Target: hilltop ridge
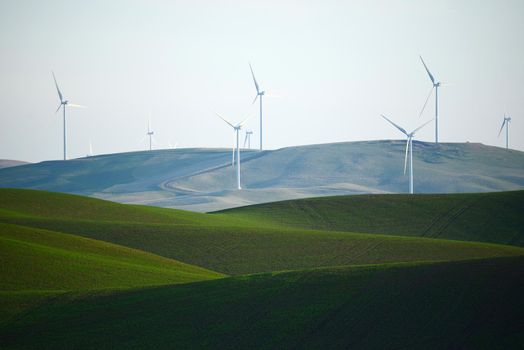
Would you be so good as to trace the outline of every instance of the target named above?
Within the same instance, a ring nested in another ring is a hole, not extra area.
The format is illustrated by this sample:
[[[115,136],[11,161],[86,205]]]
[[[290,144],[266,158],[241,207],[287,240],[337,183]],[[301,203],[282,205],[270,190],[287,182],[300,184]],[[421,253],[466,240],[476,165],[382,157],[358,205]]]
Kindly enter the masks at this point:
[[[370,193],[406,193],[408,186],[408,177],[403,174],[405,140],[383,140],[379,141],[348,142],[290,147],[268,151],[242,150],[242,191],[236,191],[234,170],[231,165],[231,151],[227,149],[202,149],[196,148],[134,152],[96,156],[65,161],[51,161],[0,170],[0,187],[37,189],[86,195],[123,203],[151,205],[197,211],[212,211],[253,204],[309,197]],[[474,143],[442,143],[438,144],[414,141],[415,193],[445,193],[484,192],[518,190],[524,188],[524,152],[510,150]]]

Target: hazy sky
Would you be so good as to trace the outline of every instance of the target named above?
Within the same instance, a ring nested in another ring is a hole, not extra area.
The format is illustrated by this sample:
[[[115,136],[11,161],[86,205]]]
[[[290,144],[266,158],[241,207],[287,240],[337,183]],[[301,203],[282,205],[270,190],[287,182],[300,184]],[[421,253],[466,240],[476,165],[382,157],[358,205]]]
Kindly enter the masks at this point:
[[[71,102],[86,105],[88,109],[68,109],[69,158],[87,154],[91,138],[95,154],[131,151],[147,148],[146,142],[141,143],[150,113],[158,149],[178,142],[179,147],[231,147],[234,132],[215,115],[216,111],[236,122],[247,112],[254,112],[247,128],[254,131],[252,146],[258,146],[258,115],[256,107],[251,105],[255,92],[248,65],[251,61],[260,85],[275,97],[265,99],[265,147],[271,149],[294,145],[377,139],[399,139],[402,135],[379,117],[383,113],[407,129],[413,129],[434,115],[434,99],[430,100],[423,118],[417,116],[431,85],[418,56],[422,55],[437,79],[450,84],[440,89],[440,133],[442,142],[479,142],[503,147],[504,138],[497,135],[505,111],[513,118],[510,133],[510,147],[524,151],[524,0],[464,1],[269,1],[197,1],[48,1],[0,0],[0,158],[38,161],[62,158],[62,118],[55,111],[59,103],[51,74],[54,70],[63,93]],[[432,123],[419,132],[417,139],[434,140],[434,127]]]

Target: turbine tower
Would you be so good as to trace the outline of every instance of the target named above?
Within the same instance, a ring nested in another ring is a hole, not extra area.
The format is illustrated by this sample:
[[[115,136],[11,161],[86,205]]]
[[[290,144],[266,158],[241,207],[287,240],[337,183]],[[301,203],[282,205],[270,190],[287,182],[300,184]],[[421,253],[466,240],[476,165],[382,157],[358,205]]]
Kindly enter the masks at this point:
[[[416,132],[433,120],[430,120],[425,123],[411,132],[412,133],[407,133],[406,130],[399,126],[383,115],[382,116],[383,118],[395,127],[405,135],[406,135],[407,139],[405,157],[404,170],[404,174],[406,174],[408,157],[408,152],[409,150],[410,162],[410,170],[409,189],[409,193],[412,194],[414,193],[413,186],[413,156],[412,141],[414,136]]]
[[[260,150],[263,150],[263,120],[262,115],[263,117],[262,108],[262,104],[263,104],[262,100],[264,95],[265,95],[265,91],[261,91],[255,77],[251,64],[249,64],[252,75],[256,90],[256,95],[252,103],[253,105],[256,101],[258,97],[259,98],[260,97],[259,101],[260,105]]]
[[[235,125],[234,125],[217,113],[218,117],[220,118],[234,129],[236,140],[237,165],[237,186],[238,190],[241,190],[241,181],[240,160],[240,155],[239,138],[239,134],[242,127],[247,121],[250,117],[248,117],[241,122]],[[234,161],[235,145],[233,148],[233,163]]]
[[[439,134],[438,133],[438,90],[441,85],[441,82],[437,81],[436,80],[429,70],[421,56],[419,56],[421,61],[422,62],[427,73],[432,83],[432,87],[429,93],[422,109],[420,113],[419,117],[421,116],[432,93],[434,89],[435,91],[435,143],[438,143]]]
[[[500,137],[500,135],[504,127],[505,125],[506,127],[506,149],[510,148],[509,147],[509,125],[511,121],[511,117],[504,115],[504,119],[501,127],[498,134],[498,137]]]
[[[67,99],[64,98],[60,90],[55,77],[54,72],[52,72],[53,77],[58,94],[60,100],[60,104],[55,112],[56,114],[62,107],[63,111],[63,158],[65,161],[67,157],[66,126],[66,106],[80,108],[85,108],[85,106],[70,103]]]
[[[246,142],[248,145],[248,149],[251,149],[250,142],[251,136],[253,133],[253,131],[246,131],[246,134],[244,142],[243,148],[246,148]]]

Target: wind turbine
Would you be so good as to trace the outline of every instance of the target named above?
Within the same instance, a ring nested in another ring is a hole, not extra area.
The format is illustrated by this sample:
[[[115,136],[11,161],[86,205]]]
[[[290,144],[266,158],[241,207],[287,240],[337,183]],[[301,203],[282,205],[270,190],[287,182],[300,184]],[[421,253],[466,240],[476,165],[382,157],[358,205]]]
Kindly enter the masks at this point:
[[[84,106],[70,103],[67,99],[64,98],[59,88],[54,72],[52,72],[53,77],[60,101],[60,104],[55,112],[56,114],[62,107],[63,111],[63,159],[66,160],[67,156],[66,130],[66,106],[80,108],[87,108]]]
[[[88,152],[87,157],[92,157],[93,155],[93,151],[92,142],[90,138],[89,143],[89,154]]]
[[[399,126],[383,115],[381,116],[400,131],[407,136],[406,150],[405,154],[404,173],[406,175],[408,156],[408,150],[410,157],[410,173],[409,188],[410,194],[414,194],[413,187],[413,156],[412,141],[414,136],[416,132],[433,120],[430,120],[425,123],[411,132],[412,133],[407,133],[406,130]]]
[[[509,147],[509,125],[511,121],[511,117],[504,115],[504,119],[498,135],[499,138],[504,126],[506,126],[506,149],[510,148]]]
[[[259,98],[260,97],[259,101],[260,105],[260,150],[263,150],[263,125],[262,121],[263,121],[262,115],[263,117],[262,110],[262,101],[264,94],[265,96],[265,91],[261,91],[255,77],[251,64],[249,63],[250,68],[256,90],[256,95],[252,103],[253,105],[256,101],[258,97]]]
[[[419,117],[421,116],[432,93],[434,88],[435,92],[435,143],[438,143],[438,90],[441,85],[441,82],[436,80],[429,70],[421,56],[419,56],[421,61],[422,62],[427,73],[432,83],[432,87],[429,93],[422,109],[420,113]]]
[[[250,117],[250,116],[245,119],[241,122],[235,125],[234,125],[217,113],[216,113],[219,118],[220,118],[229,125],[233,128],[236,134],[236,142],[237,164],[237,186],[238,190],[241,190],[241,182],[240,161],[240,155],[239,138],[239,134],[242,127],[247,121]],[[235,148],[233,148],[233,164],[234,162],[234,156]]]
[[[149,136],[149,149],[151,152],[152,148],[152,144],[154,132],[151,128],[151,121],[149,117],[148,122],[148,130],[146,134],[146,136]]]
[[[248,149],[251,149],[250,144],[251,135],[253,134],[253,131],[246,131],[246,136],[245,136],[243,148],[246,148],[246,142],[248,145]]]

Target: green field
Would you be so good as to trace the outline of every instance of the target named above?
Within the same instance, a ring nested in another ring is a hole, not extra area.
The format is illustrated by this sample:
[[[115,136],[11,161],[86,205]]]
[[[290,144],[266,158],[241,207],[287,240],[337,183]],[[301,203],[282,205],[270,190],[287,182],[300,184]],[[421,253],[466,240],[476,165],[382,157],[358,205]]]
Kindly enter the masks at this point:
[[[361,232],[474,241],[479,241],[524,246],[524,191],[514,191],[512,192],[460,194],[421,194],[416,196],[392,194],[382,195],[366,195],[325,197],[277,202],[244,207],[228,210],[221,212],[233,217],[260,222],[271,223],[276,226],[310,228],[322,230]]]
[[[524,327],[518,318],[524,311],[521,295],[524,291],[524,264],[522,207],[524,192],[423,196],[386,195],[325,198],[272,203],[210,214],[119,204],[80,196],[29,190],[0,189],[0,343],[7,348],[173,348],[254,348],[297,347],[415,348],[474,347],[502,344],[506,349],[523,341]],[[427,226],[446,228],[438,234],[427,234]]]
[[[524,249],[511,246],[444,240],[434,240],[425,238],[362,234],[342,231],[331,232],[290,227],[280,227],[273,225],[271,219],[238,217],[231,214],[213,215],[147,207],[130,206],[77,196],[24,190],[0,190],[10,193],[11,200],[2,202],[3,209],[11,212],[2,219],[13,224],[73,234],[145,251],[230,275],[278,271],[320,267],[418,261],[443,261],[516,255],[521,255]],[[59,202],[50,206],[59,206],[54,215],[48,207],[48,202],[55,202]]]
[[[124,348],[319,348],[405,348],[428,349],[457,348],[517,348],[524,340],[522,329],[524,270],[524,258],[504,258],[469,262],[389,267],[327,269],[230,278],[200,283],[145,289],[100,296],[62,298],[40,308],[0,330],[0,337],[6,347],[38,348],[43,344],[52,349],[85,348],[99,349]]]

